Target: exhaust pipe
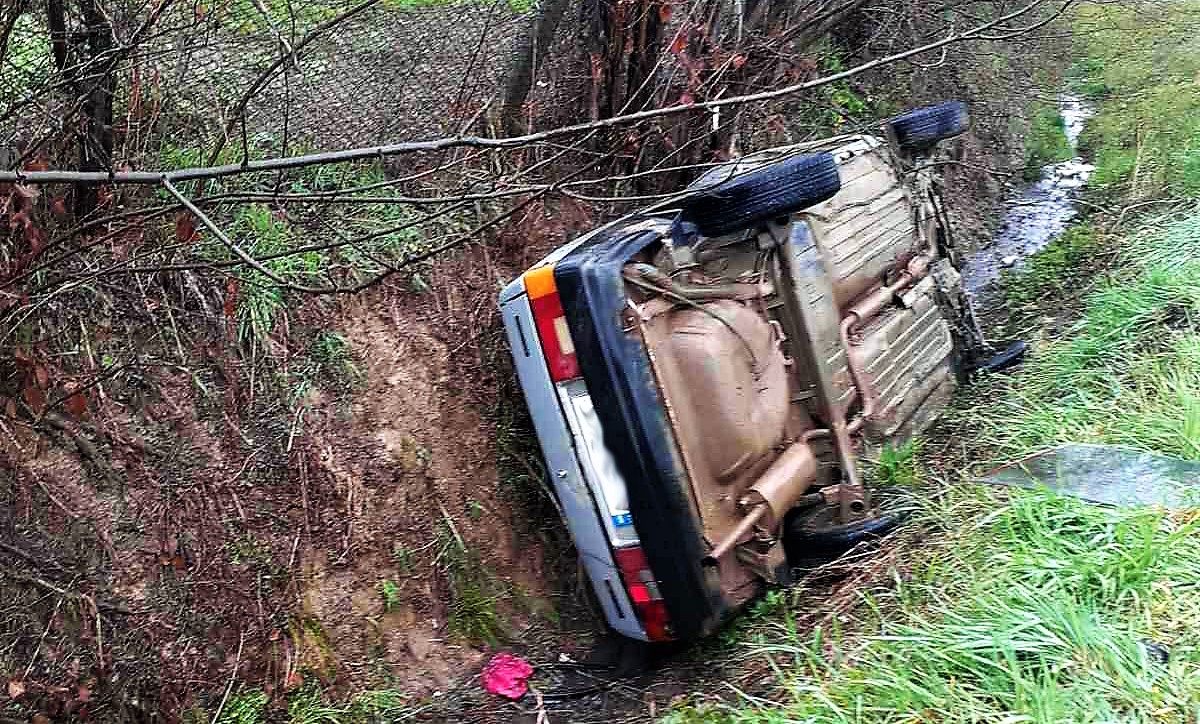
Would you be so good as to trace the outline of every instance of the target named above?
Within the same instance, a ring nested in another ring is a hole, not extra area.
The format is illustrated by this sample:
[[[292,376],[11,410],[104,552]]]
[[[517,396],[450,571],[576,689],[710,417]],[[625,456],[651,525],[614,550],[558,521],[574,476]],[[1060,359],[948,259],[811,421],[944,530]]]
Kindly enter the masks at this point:
[[[761,523],[772,528],[782,517],[804,494],[816,479],[818,463],[807,441],[808,435],[794,443],[782,453],[749,489],[738,504],[747,512],[733,529],[705,557],[702,562],[705,566],[713,566],[734,547],[757,525]]]

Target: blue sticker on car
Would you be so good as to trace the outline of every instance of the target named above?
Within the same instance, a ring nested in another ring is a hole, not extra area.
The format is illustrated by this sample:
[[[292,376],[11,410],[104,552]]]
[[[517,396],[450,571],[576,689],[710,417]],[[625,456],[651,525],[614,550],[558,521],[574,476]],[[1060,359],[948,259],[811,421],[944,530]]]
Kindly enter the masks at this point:
[[[632,525],[632,518],[631,513],[623,513],[621,514],[613,515],[611,516],[614,527],[623,527]]]

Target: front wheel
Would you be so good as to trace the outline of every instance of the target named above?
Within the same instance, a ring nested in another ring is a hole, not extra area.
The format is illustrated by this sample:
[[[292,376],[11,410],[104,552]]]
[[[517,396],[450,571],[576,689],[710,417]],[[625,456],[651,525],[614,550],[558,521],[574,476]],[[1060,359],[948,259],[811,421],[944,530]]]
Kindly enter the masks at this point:
[[[938,142],[963,133],[969,125],[969,117],[966,105],[959,101],[953,101],[916,109],[893,118],[888,122],[900,148],[910,152],[918,152],[927,150]]]

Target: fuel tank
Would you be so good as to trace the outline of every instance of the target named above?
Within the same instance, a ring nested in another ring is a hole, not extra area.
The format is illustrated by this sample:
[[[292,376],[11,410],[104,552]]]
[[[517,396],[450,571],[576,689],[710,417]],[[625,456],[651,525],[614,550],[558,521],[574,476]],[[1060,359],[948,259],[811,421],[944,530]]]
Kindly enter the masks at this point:
[[[758,312],[738,301],[720,300],[697,307],[681,307],[656,317],[646,326],[648,344],[689,475],[705,534],[710,540],[720,539],[741,518],[736,499],[775,457],[775,448],[783,441],[789,410],[788,382],[785,362],[775,330]]]

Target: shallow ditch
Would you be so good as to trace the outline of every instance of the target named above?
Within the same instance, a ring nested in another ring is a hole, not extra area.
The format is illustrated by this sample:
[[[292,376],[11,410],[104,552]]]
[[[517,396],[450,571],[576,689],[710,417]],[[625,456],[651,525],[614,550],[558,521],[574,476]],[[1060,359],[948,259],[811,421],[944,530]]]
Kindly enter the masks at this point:
[[[978,249],[962,268],[964,289],[976,300],[985,299],[989,288],[1006,269],[1019,269],[1024,259],[1042,249],[1054,238],[1065,230],[1077,213],[1076,199],[1080,190],[1085,186],[1094,167],[1077,156],[1069,160],[1045,165],[1039,180],[1021,185],[1017,194],[1006,202],[1007,209],[999,230],[991,243]],[[1095,111],[1076,97],[1063,96],[1058,104],[1068,142],[1073,150],[1077,149],[1079,137],[1087,120]]]

